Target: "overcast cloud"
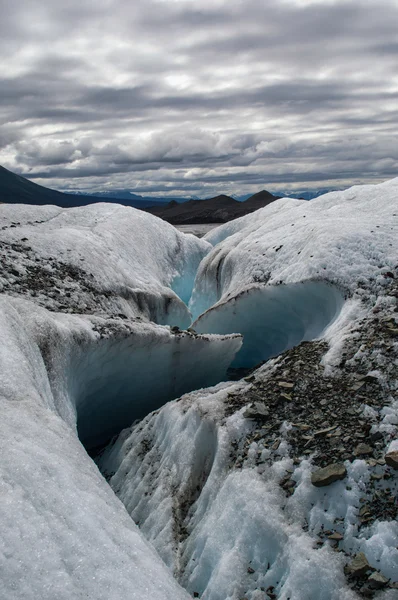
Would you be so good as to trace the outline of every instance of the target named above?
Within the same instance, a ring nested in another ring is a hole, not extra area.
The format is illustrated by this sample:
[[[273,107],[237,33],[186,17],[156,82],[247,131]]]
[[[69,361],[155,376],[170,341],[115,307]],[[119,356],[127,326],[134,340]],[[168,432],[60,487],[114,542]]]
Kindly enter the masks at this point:
[[[398,175],[398,0],[266,0],[69,0],[62,3],[51,0],[0,0],[0,164],[46,186],[66,190],[92,190],[129,188],[138,193],[210,196],[216,193],[249,193],[265,188],[272,191],[347,186],[353,183],[378,182]]]

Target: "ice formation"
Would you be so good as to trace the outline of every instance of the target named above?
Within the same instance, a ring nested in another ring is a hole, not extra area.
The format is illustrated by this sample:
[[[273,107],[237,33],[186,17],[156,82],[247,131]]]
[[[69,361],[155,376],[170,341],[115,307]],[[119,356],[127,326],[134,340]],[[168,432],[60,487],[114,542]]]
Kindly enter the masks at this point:
[[[275,286],[266,286],[254,285],[208,310],[196,320],[193,326],[197,332],[227,333],[238,332],[243,335],[244,345],[233,362],[232,367],[251,367],[292,347],[303,341],[311,340],[322,335],[323,331],[331,324],[339,313],[344,302],[344,293],[334,285],[320,281],[304,281],[306,282]]]
[[[282,199],[263,209],[211,231],[204,240],[180,233],[168,224],[136,210],[103,204],[67,210],[52,207],[0,206],[0,258],[2,263],[0,309],[1,495],[0,597],[12,600],[128,599],[175,600],[196,596],[208,600],[354,600],[363,589],[343,570],[354,556],[363,551],[372,570],[387,582],[377,595],[384,600],[395,600],[398,565],[398,531],[391,500],[398,490],[396,471],[382,457],[395,448],[398,423],[397,388],[397,212],[398,179],[381,185],[359,187],[306,202]],[[333,457],[346,466],[346,479],[318,489],[311,482],[311,472]],[[229,366],[250,366],[286,350],[241,381],[221,383]],[[95,454],[104,479],[85,450]],[[189,328],[192,313],[198,333]]]
[[[145,598],[176,600],[187,596],[140,533],[81,445],[75,428],[88,449],[105,444],[120,429],[188,389],[204,386],[223,377],[241,342],[239,336],[200,336],[154,323],[189,324],[189,312],[174,290],[189,295],[196,266],[207,249],[207,243],[179,233],[171,226],[141,212],[105,204],[70,210],[47,207],[1,206],[0,250],[2,261],[2,295],[0,301],[0,327],[2,342],[0,354],[1,434],[2,455],[0,483],[3,500],[0,504],[2,530],[0,561],[0,597],[9,600],[45,600]]]
[[[100,465],[106,475],[111,478],[111,484],[131,515],[190,594],[196,593],[205,600],[228,600],[245,597],[255,600],[266,598],[261,590],[272,589],[281,600],[352,600],[358,597],[345,583],[343,568],[346,558],[328,545],[321,547],[314,545],[314,534],[333,525],[335,519],[341,519],[340,529],[347,532],[345,543],[347,551],[367,548],[371,562],[389,577],[396,577],[398,530],[397,523],[378,523],[367,540],[358,535],[355,528],[356,514],[364,478],[368,477],[365,461],[355,461],[350,468],[347,479],[334,485],[325,492],[325,488],[314,488],[310,482],[310,464],[307,460],[295,467],[285,448],[280,447],[278,456],[273,464],[260,469],[257,465],[258,455],[268,452],[253,441],[242,469],[231,468],[231,444],[239,442],[250,430],[250,425],[240,411],[229,417],[225,416],[228,394],[244,394],[250,384],[219,384],[218,387],[183,397],[178,403],[169,403],[157,414],[146,418],[142,423],[124,432],[102,457]],[[294,496],[286,498],[278,483],[287,470],[298,483]],[[309,532],[302,531],[302,523],[309,523]]]
[[[388,587],[377,593],[379,598],[394,600],[397,591],[387,583],[398,579],[398,526],[391,517],[398,488],[397,473],[385,466],[383,456],[390,441],[397,436],[398,412],[393,400],[398,390],[395,331],[398,213],[396,206],[398,179],[381,185],[361,187],[329,195],[309,203],[283,199],[254,213],[213,230],[205,238],[215,245],[199,266],[190,306],[198,331],[244,332],[244,344],[236,359],[238,367],[275,354],[303,340],[316,340],[265,364],[244,382],[220,384],[211,389],[190,393],[122,433],[103,453],[98,464],[134,519],[187,591],[206,600],[263,600],[274,597],[283,600],[346,600],[376,593],[366,582],[373,568]],[[310,478],[318,457],[321,461],[343,460],[347,473],[345,479],[317,489]],[[343,573],[348,564],[359,552],[365,552],[370,571],[359,583]],[[362,439],[371,440],[376,459],[360,455]],[[306,388],[306,355],[320,355],[320,362],[309,363],[307,372],[313,375]],[[391,328],[380,329],[385,321]]]
[[[108,315],[121,313],[125,316],[145,318],[157,323],[188,327],[191,319],[185,303],[189,300],[198,265],[211,246],[192,235],[184,235],[168,224],[144,212],[117,205],[100,203],[66,210],[53,206],[2,205],[0,215],[1,248],[5,271],[0,280],[3,291],[14,294],[24,293],[50,310],[66,309],[70,312]],[[46,286],[45,277],[51,278],[51,286]],[[43,286],[37,287],[41,279]]]
[[[343,192],[329,193],[313,202],[283,199],[264,208],[212,230],[204,238],[215,246],[201,262],[189,306],[193,315],[197,320],[193,325],[200,331],[224,333],[238,331],[245,334],[244,344],[236,363],[240,366],[249,366],[251,358],[262,360],[275,355],[303,340],[310,340],[320,335],[339,313],[345,296],[352,295],[358,296],[364,283],[372,282],[375,290],[386,285],[385,273],[391,272],[396,264],[396,222],[395,206],[398,189],[398,179],[376,186],[357,186]]]

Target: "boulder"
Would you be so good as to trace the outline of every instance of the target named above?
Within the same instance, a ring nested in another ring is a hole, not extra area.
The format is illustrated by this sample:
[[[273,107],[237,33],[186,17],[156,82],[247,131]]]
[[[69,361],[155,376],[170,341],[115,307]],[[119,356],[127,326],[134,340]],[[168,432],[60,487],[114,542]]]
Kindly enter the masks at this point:
[[[397,470],[398,468],[398,450],[392,450],[385,455],[385,461],[387,465]]]
[[[313,472],[311,476],[311,482],[314,486],[319,487],[327,486],[336,481],[344,479],[346,477],[347,473],[346,469],[344,465],[339,463],[334,463],[325,467]]]

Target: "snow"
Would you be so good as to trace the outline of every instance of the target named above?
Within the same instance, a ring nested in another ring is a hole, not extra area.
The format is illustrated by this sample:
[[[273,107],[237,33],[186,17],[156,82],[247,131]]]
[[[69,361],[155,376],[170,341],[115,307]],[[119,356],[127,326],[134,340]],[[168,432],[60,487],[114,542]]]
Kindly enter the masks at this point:
[[[311,485],[312,457],[293,463],[283,434],[292,426],[281,422],[278,458],[269,466],[270,450],[253,440],[245,458],[230,461],[252,426],[239,412],[228,416],[229,397],[243,395],[251,386],[243,381],[187,394],[122,433],[105,451],[98,464],[134,519],[185,588],[206,600],[264,600],[264,590],[271,589],[279,599],[310,600],[357,599],[344,575],[343,567],[355,553],[363,551],[372,566],[396,581],[398,558],[398,523],[378,519],[369,527],[359,527],[358,513],[367,497],[371,472],[366,460],[346,461],[347,477],[323,489]],[[247,216],[212,230],[205,238],[216,246],[200,263],[189,307],[195,318],[194,327],[201,332],[241,332],[245,342],[234,363],[235,367],[253,364],[307,339],[326,339],[331,346],[322,359],[327,374],[334,375],[346,343],[358,337],[358,326],[373,310],[386,310],[389,299],[383,296],[386,281],[396,265],[397,247],[396,199],[398,192],[398,179],[380,186],[367,186],[325,196],[310,203],[284,199]],[[382,409],[380,429],[393,438],[396,434],[397,419],[396,402]],[[339,553],[322,533],[330,529],[344,534]],[[278,483],[287,472],[296,485],[290,498],[283,493]],[[396,477],[383,483],[394,494],[398,493]],[[372,421],[374,410],[363,405],[364,414]],[[384,592],[383,598],[394,598],[394,590]],[[262,368],[272,370],[272,361]],[[261,380],[261,368],[254,375]]]
[[[2,297],[0,309],[0,324],[2,343],[0,350],[0,391],[1,401],[0,442],[2,459],[0,465],[0,520],[2,532],[0,546],[0,597],[9,600],[69,600],[73,598],[118,599],[125,597],[140,600],[144,597],[175,600],[187,597],[155,554],[87,455],[67,417],[74,413],[72,407],[63,406],[57,411],[57,400],[54,396],[40,349],[40,333],[45,337],[57,319],[57,315],[50,316],[45,309],[35,309],[32,303]],[[72,338],[79,317],[63,316],[59,325]],[[55,369],[61,370],[63,365],[59,363],[58,348],[53,348],[52,361]]]
[[[200,336],[154,323],[190,324],[190,313],[178,295],[189,297],[196,268],[209,245],[192,236],[185,236],[161,220],[132,209],[103,204],[65,211],[56,207],[0,206],[0,251],[3,264],[0,303],[0,398],[1,490],[0,597],[9,600],[45,600],[145,598],[179,600],[188,597],[139,530],[87,454],[76,433],[88,448],[106,443],[119,430],[182,392],[221,380],[241,343],[240,336]]]

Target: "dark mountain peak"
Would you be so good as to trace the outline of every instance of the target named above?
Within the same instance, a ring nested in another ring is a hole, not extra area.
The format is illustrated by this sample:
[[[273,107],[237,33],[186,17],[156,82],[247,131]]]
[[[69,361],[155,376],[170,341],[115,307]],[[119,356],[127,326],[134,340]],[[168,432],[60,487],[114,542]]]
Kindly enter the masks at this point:
[[[272,201],[277,197],[272,194],[266,190],[261,190],[248,198],[245,202],[261,200],[268,200]]]
[[[187,202],[171,206],[171,202],[164,208],[147,208],[148,212],[155,214],[159,217],[175,225],[203,223],[223,223],[254,211],[264,206],[277,199],[268,192],[263,191],[244,202],[240,202],[229,196],[222,194],[215,197],[204,200],[191,200]]]
[[[39,205],[54,205],[65,208],[69,208],[86,205],[98,202],[104,202],[115,203],[142,209],[147,204],[139,199],[130,196],[115,198],[109,197],[107,192],[99,196],[95,196],[82,194],[69,194],[53,190],[37,184],[0,166],[0,203]]]

